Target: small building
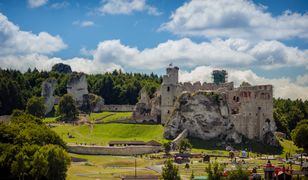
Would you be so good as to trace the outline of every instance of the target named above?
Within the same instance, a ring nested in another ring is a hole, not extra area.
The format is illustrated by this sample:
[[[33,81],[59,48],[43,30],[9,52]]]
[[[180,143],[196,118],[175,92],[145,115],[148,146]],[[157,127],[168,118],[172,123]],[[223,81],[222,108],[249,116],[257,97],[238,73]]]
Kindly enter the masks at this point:
[[[188,153],[178,153],[174,155],[174,162],[179,163],[177,164],[188,163],[190,162],[189,158],[192,156]]]
[[[148,145],[143,141],[110,141],[109,144],[109,146],[141,146]]]
[[[139,175],[135,176],[134,175],[130,176],[124,176],[123,175],[122,180],[159,180],[159,177],[161,176],[155,175]]]

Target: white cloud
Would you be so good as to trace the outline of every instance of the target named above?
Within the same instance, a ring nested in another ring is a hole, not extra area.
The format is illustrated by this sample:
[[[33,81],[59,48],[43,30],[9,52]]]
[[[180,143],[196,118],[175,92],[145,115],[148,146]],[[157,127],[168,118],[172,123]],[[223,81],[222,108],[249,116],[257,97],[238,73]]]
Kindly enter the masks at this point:
[[[48,1],[49,0],[28,0],[28,3],[31,8],[35,8],[45,5]]]
[[[15,25],[8,20],[7,17],[0,13],[0,42],[1,40],[0,49],[0,55],[15,54],[21,54],[36,53],[49,54],[63,49],[67,47],[67,46],[63,41],[60,36],[53,36],[45,32],[41,32],[37,35],[31,32],[21,31],[18,26]]]
[[[71,24],[76,25],[83,27],[87,27],[94,26],[95,25],[93,21],[75,21]]]
[[[228,73],[228,81],[231,82],[232,80],[237,88],[243,81],[248,82],[253,85],[272,84],[274,87],[274,97],[286,98],[295,99],[299,98],[303,99],[308,100],[308,86],[302,86],[295,83],[289,78],[284,77],[280,78],[274,78],[272,79],[263,77],[256,75],[253,71],[249,70],[245,70],[227,69]],[[184,71],[180,71],[179,78],[181,82],[195,82],[199,81],[204,82],[212,82],[211,74],[214,69],[218,69],[208,66],[199,66],[194,69],[190,72]],[[305,75],[307,79],[308,75]]]
[[[64,2],[59,2],[51,4],[51,6],[50,7],[54,9],[61,9],[66,7],[70,5],[70,3],[66,1],[62,1]]]
[[[150,15],[158,16],[162,13],[158,11],[156,7],[149,5],[146,2],[146,0],[103,0],[101,1],[101,5],[98,9],[98,12],[102,14],[110,14],[114,15],[119,14],[123,14],[127,15],[131,14],[135,12],[140,12],[145,11]]]
[[[190,39],[185,38],[177,41],[169,40],[156,46],[158,47],[145,49],[141,51],[134,47],[131,47],[121,44],[120,40],[109,40],[100,43],[95,51],[94,58],[99,60],[117,63],[127,67],[131,67],[139,69],[149,69],[153,70],[163,68],[167,64],[172,62],[180,66],[189,67],[193,67],[203,65],[207,65],[229,67],[239,67],[258,66],[266,68],[273,68],[285,66],[308,66],[308,51],[286,46],[278,41],[262,41],[256,44],[240,39],[229,39],[225,40],[216,39],[209,42],[197,43],[192,42]]]
[[[73,71],[84,72],[90,74],[94,74],[112,71],[116,69],[121,69],[124,71],[122,67],[119,65],[112,63],[106,63],[90,59],[84,58],[75,57],[70,59],[63,59],[55,57],[48,57],[48,56],[35,53],[31,53],[33,54],[21,55],[14,55],[0,56],[0,62],[1,68],[16,69],[20,70],[24,72],[29,68],[34,69],[32,68],[36,68],[40,70],[51,70],[51,68],[54,64],[62,62],[71,66]]]
[[[303,74],[305,75],[301,75],[297,76],[296,81],[297,84],[300,85],[304,86],[308,86],[308,74]]]
[[[237,0],[233,1],[227,0],[192,0],[178,8],[171,16],[169,22],[165,23],[161,26],[160,30],[166,30],[179,35],[202,36],[210,38],[215,38],[219,37],[226,38],[233,37],[231,38],[258,39],[265,39],[265,40],[293,38],[294,37],[308,39],[308,14],[304,14],[294,13],[287,11],[278,16],[274,16],[267,11],[266,7],[254,4],[253,1],[247,0]]]

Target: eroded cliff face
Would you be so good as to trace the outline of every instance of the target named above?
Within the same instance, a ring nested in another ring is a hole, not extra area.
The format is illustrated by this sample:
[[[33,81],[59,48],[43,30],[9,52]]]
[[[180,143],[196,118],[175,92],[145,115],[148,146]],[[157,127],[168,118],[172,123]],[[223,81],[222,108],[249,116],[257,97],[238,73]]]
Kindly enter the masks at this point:
[[[216,138],[220,138],[224,140],[235,141],[233,142],[240,143],[241,141],[241,136],[235,131],[234,126],[230,121],[229,115],[228,108],[225,95],[202,91],[199,91],[193,94],[186,92],[183,93],[179,96],[175,105],[175,109],[166,125],[165,124],[164,136],[169,139],[173,139],[186,128],[188,132],[188,136],[193,137],[199,138],[205,140]]]
[[[86,75],[82,73],[75,73],[71,74],[67,84],[67,93],[71,94],[75,100],[77,104],[78,107],[82,106],[83,102],[83,96],[88,94],[88,86],[87,82]]]
[[[46,109],[45,114],[47,114],[52,111],[53,107],[55,103],[55,96],[54,98],[53,94],[56,88],[57,84],[57,80],[53,79],[47,79],[42,83],[42,87],[41,96],[43,96],[45,98],[45,102],[44,102]]]

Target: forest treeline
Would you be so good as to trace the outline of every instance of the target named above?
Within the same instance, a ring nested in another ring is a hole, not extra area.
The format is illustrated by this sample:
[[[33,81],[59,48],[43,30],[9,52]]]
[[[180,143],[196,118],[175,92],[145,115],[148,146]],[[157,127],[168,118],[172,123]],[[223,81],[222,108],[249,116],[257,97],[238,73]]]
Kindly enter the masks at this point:
[[[14,109],[25,109],[28,98],[29,99],[33,96],[41,96],[41,86],[43,81],[49,78],[54,78],[57,80],[58,84],[55,91],[55,95],[60,97],[67,93],[66,89],[66,85],[69,78],[69,74],[56,72],[57,71],[39,71],[36,69],[32,70],[30,69],[25,73],[15,70],[6,70],[0,69],[0,115],[11,114]],[[87,75],[88,87],[89,92],[96,94],[104,98],[106,104],[131,104],[133,105],[137,103],[140,90],[144,86],[152,97],[162,80],[160,76],[152,74],[148,75],[139,73],[125,73],[115,70],[115,71],[102,74],[91,75]]]
[[[70,74],[55,72],[57,71],[39,71],[36,69],[32,70],[30,69],[25,73],[15,70],[6,70],[0,69],[0,115],[11,114],[14,109],[24,109],[29,98],[41,95],[41,85],[43,81],[49,78],[54,78],[58,80],[58,85],[55,91],[55,95],[60,97],[66,94],[66,85]],[[108,73],[92,75],[87,75],[88,87],[89,92],[96,94],[104,98],[106,104],[134,104],[138,101],[139,93],[142,87],[146,87],[148,93],[152,96],[163,80],[161,77],[152,73],[150,75],[138,73],[125,73],[115,70],[114,72]],[[287,136],[290,137],[290,133],[296,126],[298,122],[304,119],[308,119],[308,101],[299,99],[298,100],[282,99],[274,99],[274,119],[278,128],[278,131],[286,133]]]

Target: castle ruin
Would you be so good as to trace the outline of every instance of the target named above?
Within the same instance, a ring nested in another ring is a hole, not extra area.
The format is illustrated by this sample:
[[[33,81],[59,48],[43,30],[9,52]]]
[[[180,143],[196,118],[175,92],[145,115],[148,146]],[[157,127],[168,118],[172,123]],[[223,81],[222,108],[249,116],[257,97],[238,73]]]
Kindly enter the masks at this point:
[[[188,128],[188,134],[203,139],[209,139],[203,134],[207,134],[211,137],[222,136],[216,132],[212,132],[214,128],[225,126],[226,131],[239,142],[238,137],[242,135],[249,139],[253,139],[265,142],[271,144],[275,144],[274,132],[276,128],[273,118],[273,85],[259,85],[253,86],[247,83],[243,83],[238,87],[234,87],[234,82],[227,82],[227,72],[224,70],[216,70],[212,72],[213,79],[213,83],[205,83],[196,82],[192,84],[191,82],[180,83],[178,79],[178,74],[179,68],[171,65],[166,70],[166,75],[163,76],[163,81],[155,96],[149,103],[143,102],[138,106],[146,104],[151,107],[141,106],[146,108],[145,113],[142,118],[146,119],[150,118],[156,122],[165,125],[165,137],[174,138],[183,130]],[[194,126],[203,126],[197,129],[192,126],[188,125],[186,121],[190,119],[192,123],[196,123]],[[154,112],[152,102],[160,102],[159,112],[156,104],[155,108]],[[202,97],[210,95],[215,96],[217,100],[207,97]],[[140,113],[134,111],[140,118]],[[196,133],[197,130],[203,133]],[[214,125],[219,123],[219,127]],[[186,113],[189,109],[190,113]],[[195,94],[199,95],[194,97]]]

